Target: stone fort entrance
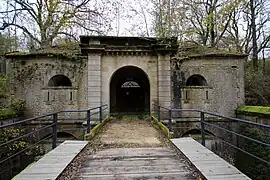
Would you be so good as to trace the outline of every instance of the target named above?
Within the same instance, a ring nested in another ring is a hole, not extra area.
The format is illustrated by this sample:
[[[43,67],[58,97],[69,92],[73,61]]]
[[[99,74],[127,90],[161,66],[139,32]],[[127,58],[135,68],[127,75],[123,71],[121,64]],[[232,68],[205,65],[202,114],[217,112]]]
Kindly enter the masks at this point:
[[[81,50],[83,54],[88,56],[88,79],[87,77],[88,85],[87,90],[88,108],[96,107],[102,104],[109,104],[110,113],[125,113],[150,112],[153,108],[154,103],[167,107],[171,107],[171,65],[170,61],[172,56],[176,54],[178,47],[175,39],[168,39],[166,43],[155,38],[123,37],[95,36],[81,36]]]
[[[146,73],[141,69],[137,67],[133,66],[124,66],[116,71],[113,75],[111,79],[110,86],[110,113],[121,112],[129,113],[142,112],[150,112],[150,85],[148,77]]]
[[[6,54],[8,71],[12,77],[11,92],[16,98],[25,100],[29,116],[37,115],[67,109],[81,109],[94,108],[107,103],[110,113],[147,112],[153,112],[155,108],[154,104],[158,104],[164,107],[171,108],[200,109],[219,113],[229,116],[233,116],[237,107],[244,104],[244,62],[246,55],[238,54],[213,52],[202,47],[182,45],[178,43],[176,38],[161,39],[157,38],[135,37],[89,36],[80,36],[80,48],[72,49],[62,49],[54,48],[31,53],[20,53],[15,52]],[[85,114],[68,114],[64,119],[85,118]]]

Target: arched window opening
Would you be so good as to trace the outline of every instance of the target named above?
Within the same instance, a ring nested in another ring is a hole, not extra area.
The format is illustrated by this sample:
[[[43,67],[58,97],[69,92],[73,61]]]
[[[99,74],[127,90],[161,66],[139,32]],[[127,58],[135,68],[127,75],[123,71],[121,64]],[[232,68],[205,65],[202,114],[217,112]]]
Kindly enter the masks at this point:
[[[48,85],[49,87],[53,87],[66,86],[72,86],[72,84],[69,78],[63,75],[56,75],[54,76],[49,80]]]
[[[205,78],[203,76],[199,75],[193,75],[191,76],[187,79],[186,86],[207,86],[207,82]]]
[[[140,85],[136,82],[132,81],[128,81],[124,83],[121,87],[122,88],[140,88]]]

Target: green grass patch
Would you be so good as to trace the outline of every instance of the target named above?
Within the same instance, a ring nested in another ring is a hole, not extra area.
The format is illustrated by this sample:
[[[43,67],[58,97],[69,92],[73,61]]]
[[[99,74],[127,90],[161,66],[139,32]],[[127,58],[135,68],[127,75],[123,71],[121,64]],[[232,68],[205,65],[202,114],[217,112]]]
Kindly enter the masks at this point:
[[[241,106],[237,108],[236,113],[236,114],[241,115],[257,116],[266,117],[270,117],[270,107],[264,106]]]

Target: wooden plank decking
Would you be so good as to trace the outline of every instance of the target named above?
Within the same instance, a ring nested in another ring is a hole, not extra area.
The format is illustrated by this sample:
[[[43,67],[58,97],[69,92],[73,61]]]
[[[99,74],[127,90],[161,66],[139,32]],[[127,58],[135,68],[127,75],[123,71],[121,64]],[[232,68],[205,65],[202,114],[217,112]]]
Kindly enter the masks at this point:
[[[153,179],[188,180],[195,180],[195,179],[187,168],[185,164],[179,160],[177,156],[175,151],[171,149],[160,147],[154,148],[120,148],[108,149],[100,151],[95,154],[88,156],[84,163],[82,167],[76,175],[75,180],[129,180],[148,179],[155,180]]]
[[[43,156],[42,158],[25,169],[12,179],[16,180],[53,180],[57,178],[62,172],[70,163],[81,151],[88,143],[87,141],[75,141],[67,140],[61,144],[53,150]]]
[[[209,150],[193,139],[188,137],[189,138],[185,138],[171,139],[172,142],[189,160],[201,173],[207,180],[249,180],[251,179],[241,172],[235,167],[230,164]]]

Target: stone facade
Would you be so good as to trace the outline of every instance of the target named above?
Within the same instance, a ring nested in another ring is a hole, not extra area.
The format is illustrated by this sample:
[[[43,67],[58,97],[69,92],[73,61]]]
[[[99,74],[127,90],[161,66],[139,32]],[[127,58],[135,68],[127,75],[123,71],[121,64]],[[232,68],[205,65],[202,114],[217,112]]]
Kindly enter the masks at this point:
[[[137,68],[147,76],[142,83],[149,82],[149,94],[141,94],[146,98],[145,102],[149,105],[150,111],[154,110],[153,104],[157,104],[169,108],[192,108],[218,112],[225,115],[234,116],[234,111],[239,105],[243,105],[244,101],[244,62],[245,56],[241,55],[219,55],[221,54],[199,56],[188,58],[176,57],[178,46],[175,39],[170,39],[165,42],[153,38],[90,36],[81,36],[81,52],[80,56],[85,57],[80,60],[70,60],[69,57],[54,57],[43,54],[7,54],[9,66],[8,73],[12,75],[12,93],[15,97],[26,100],[26,104],[30,116],[68,109],[84,109],[96,107],[104,104],[108,104],[110,109],[111,101],[114,97],[111,93],[111,81],[116,72],[122,68],[129,67],[134,69],[134,76],[141,77],[136,75]],[[63,86],[51,87],[48,83],[55,75],[63,75],[70,80],[72,86]],[[187,86],[187,79],[193,75],[200,75],[205,79],[206,84],[195,86]],[[78,114],[68,115],[75,118]],[[125,74],[122,75],[124,79]]]
[[[34,56],[30,55],[18,56],[11,55],[13,56],[9,60],[9,72],[11,79],[11,94],[17,98],[22,99],[26,101],[27,111],[26,116],[33,116],[69,109],[79,109],[87,107],[87,102],[84,97],[87,97],[87,83],[83,83],[87,81],[87,68],[86,63],[71,61],[66,58],[47,57],[42,55]],[[62,75],[68,78],[71,82],[71,86],[49,86],[49,82],[55,75]],[[68,116],[72,115],[65,114]]]
[[[179,60],[181,61],[176,60],[175,63],[178,62],[178,66],[174,73],[176,77],[174,83],[178,84],[175,90],[174,88],[175,94],[181,96],[173,99],[178,103],[174,103],[175,108],[192,109],[197,109],[220,113],[224,115],[230,116],[234,116],[235,109],[239,106],[244,104],[244,55],[217,54],[211,55],[195,56],[192,58],[183,58]],[[193,75],[203,77],[206,84],[199,85],[187,84],[188,79]]]

